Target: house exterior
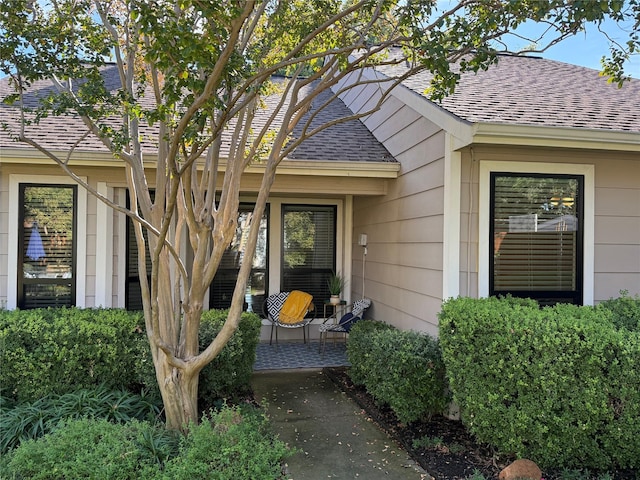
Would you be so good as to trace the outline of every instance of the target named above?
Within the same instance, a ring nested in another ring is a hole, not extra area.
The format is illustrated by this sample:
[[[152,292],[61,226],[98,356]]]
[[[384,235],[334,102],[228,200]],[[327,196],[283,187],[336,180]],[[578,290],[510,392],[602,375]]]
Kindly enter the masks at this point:
[[[404,328],[437,333],[437,314],[443,299],[458,296],[482,297],[495,294],[531,295],[543,303],[570,302],[589,305],[618,295],[622,289],[633,295],[640,293],[640,93],[640,80],[634,78],[620,89],[606,82],[597,71],[540,58],[503,56],[489,71],[463,75],[455,93],[438,104],[428,100],[423,93],[430,83],[428,74],[414,77],[395,90],[378,111],[362,121],[401,165],[397,178],[389,181],[388,192],[383,196],[354,198],[354,236],[367,231],[369,243],[366,261],[366,295],[373,299],[373,315]],[[342,98],[350,109],[360,111],[375,101],[379,94],[371,87],[352,91]],[[360,272],[357,255],[353,271]]]
[[[439,104],[429,101],[423,93],[429,82],[428,75],[418,76],[393,90],[376,114],[328,130],[301,145],[280,167],[271,195],[247,296],[247,308],[257,311],[265,295],[292,288],[315,289],[317,306],[323,303],[322,276],[335,269],[349,278],[345,300],[365,296],[373,300],[367,315],[402,327],[437,334],[437,314],[444,299],[460,295],[479,296],[507,293],[536,296],[542,303],[567,302],[593,304],[627,290],[631,294],[640,294],[640,107],[640,80],[632,80],[619,90],[592,70],[538,58],[504,57],[489,71],[463,75],[456,93]],[[0,132],[0,302],[8,308],[40,306],[61,300],[83,307],[136,307],[135,249],[131,248],[126,218],[77,187],[61,170],[32,148],[13,142]],[[128,200],[122,165],[89,138],[74,151],[70,164],[92,187],[124,206]],[[76,140],[74,118],[46,119],[33,133],[64,157]],[[284,240],[296,214],[314,224],[313,265],[292,261],[298,252]],[[364,111],[377,101],[379,93],[372,85],[355,88],[332,105],[332,115]],[[240,252],[234,250],[212,286],[208,307],[224,306],[226,286],[234,274],[233,260]],[[259,186],[260,166],[253,166],[243,184],[243,201],[250,206]],[[61,238],[54,223],[44,229],[42,213],[45,203],[60,221],[66,217],[73,230]],[[43,199],[52,192],[72,209],[57,210]],[[2,118],[16,118],[16,111],[3,104]],[[0,96],[7,95],[7,82],[0,80]]]

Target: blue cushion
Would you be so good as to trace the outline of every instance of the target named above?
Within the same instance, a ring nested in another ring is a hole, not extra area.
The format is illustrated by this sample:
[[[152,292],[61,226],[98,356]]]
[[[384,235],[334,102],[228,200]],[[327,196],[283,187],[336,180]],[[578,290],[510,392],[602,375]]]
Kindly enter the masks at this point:
[[[361,317],[355,316],[350,312],[342,316],[338,324],[342,326],[346,332],[349,332],[354,323],[361,319],[359,318]]]

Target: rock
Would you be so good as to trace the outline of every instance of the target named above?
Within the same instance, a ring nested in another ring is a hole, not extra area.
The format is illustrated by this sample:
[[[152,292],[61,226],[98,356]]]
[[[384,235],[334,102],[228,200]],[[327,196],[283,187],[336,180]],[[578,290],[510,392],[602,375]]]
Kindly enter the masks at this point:
[[[517,479],[536,480],[541,480],[542,476],[542,473],[540,469],[533,461],[525,459],[519,459],[512,463],[500,472],[499,477],[500,480],[513,480]]]

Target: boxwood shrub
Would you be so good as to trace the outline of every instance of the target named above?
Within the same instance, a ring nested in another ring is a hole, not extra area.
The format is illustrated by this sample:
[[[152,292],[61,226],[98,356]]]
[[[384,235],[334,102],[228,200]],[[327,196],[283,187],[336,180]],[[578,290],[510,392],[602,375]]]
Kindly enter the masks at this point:
[[[140,312],[131,312],[120,309],[93,309],[62,308],[54,309],[0,311],[0,384],[3,397],[20,402],[29,402],[48,395],[69,393],[79,389],[102,386],[108,389],[125,389],[132,392],[140,392],[143,388],[153,396],[159,396],[154,368],[144,328],[144,320]],[[230,398],[248,389],[259,336],[260,320],[256,314],[243,313],[238,330],[216,359],[201,372],[199,399],[206,407],[218,398]],[[202,347],[208,344],[220,330],[228,312],[211,310],[203,313],[199,340]]]
[[[377,322],[358,322],[351,331],[347,351],[348,357],[351,364],[350,375],[354,383],[362,384],[377,401],[390,406],[400,421],[409,422],[442,413],[447,403],[444,368],[438,343],[436,339],[425,334],[407,331],[401,331]]]
[[[124,388],[134,392],[146,387],[155,387],[155,376],[141,313],[115,309],[93,309],[59,308],[55,309],[15,310],[0,310],[0,382],[5,396],[21,402],[34,400],[52,394],[64,394],[79,389],[102,385],[110,389]]]
[[[628,293],[628,291],[620,291],[621,296],[616,298],[611,298],[598,304],[598,307],[610,311],[612,315],[612,320],[617,327],[633,331],[640,332],[640,296],[636,295],[632,297]]]
[[[616,328],[609,309],[566,305],[540,309],[532,302],[497,298],[480,299],[458,298],[445,302],[440,315],[440,343],[454,400],[461,408],[462,420],[479,441],[491,444],[503,453],[532,459],[544,467],[611,469],[640,467],[640,333]]]
[[[210,405],[218,399],[230,399],[247,392],[255,361],[261,325],[260,317],[253,313],[243,312],[241,318],[238,329],[216,358],[201,371],[199,383],[199,399],[201,406]],[[211,342],[221,329],[228,314],[228,310],[211,310],[203,312],[199,336],[200,348],[203,348]]]

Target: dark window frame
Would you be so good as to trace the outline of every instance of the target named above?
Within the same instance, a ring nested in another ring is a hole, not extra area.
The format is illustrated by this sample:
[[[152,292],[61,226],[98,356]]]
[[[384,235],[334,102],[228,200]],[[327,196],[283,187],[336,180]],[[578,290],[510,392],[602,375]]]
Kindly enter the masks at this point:
[[[250,277],[255,273],[263,272],[264,276],[264,283],[265,293],[252,302],[251,309],[254,313],[262,314],[262,303],[268,294],[269,282],[269,275],[270,227],[270,204],[266,203],[263,215],[266,222],[266,239],[265,268],[251,268]],[[209,308],[228,308],[231,302],[223,302],[214,300],[217,291],[213,288],[216,283],[216,277],[221,276],[228,275],[232,276],[235,271],[235,279],[240,268],[220,268],[220,265],[209,288]],[[242,202],[239,206],[239,213],[244,212],[252,212],[256,204],[248,202]],[[245,301],[244,310],[249,309],[249,305]],[[235,289],[235,280],[233,283]]]
[[[24,182],[18,184],[18,232],[17,283],[17,308],[24,309],[39,308],[39,306],[28,306],[25,295],[25,285],[66,285],[70,284],[69,302],[63,305],[59,304],[50,306],[75,306],[77,302],[77,264],[78,220],[78,186],[71,184]],[[25,278],[24,274],[25,254],[24,244],[25,242],[24,223],[25,219],[25,189],[30,187],[37,188],[66,188],[72,190],[72,226],[71,269],[71,278]]]
[[[541,306],[559,303],[572,303],[578,305],[583,304],[584,294],[584,259],[585,227],[584,214],[585,176],[581,174],[531,173],[519,172],[503,172],[491,171],[490,177],[489,224],[489,248],[487,254],[489,258],[489,296],[503,296],[509,294],[515,297],[525,297],[535,299]],[[495,288],[494,240],[496,234],[495,229],[496,181],[497,177],[522,177],[546,179],[569,179],[577,181],[577,194],[575,200],[575,206],[578,228],[576,237],[575,290],[519,290],[503,289],[499,290]]]

